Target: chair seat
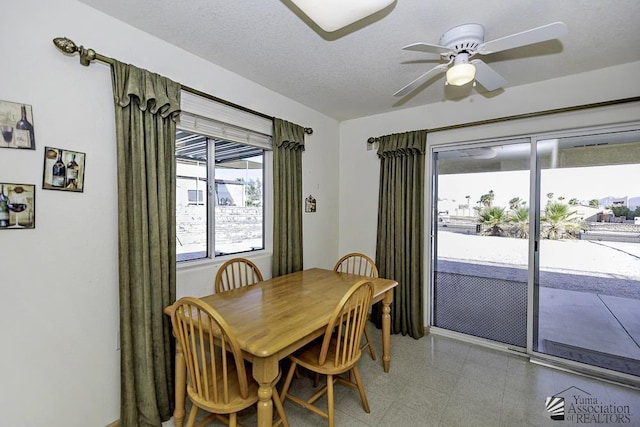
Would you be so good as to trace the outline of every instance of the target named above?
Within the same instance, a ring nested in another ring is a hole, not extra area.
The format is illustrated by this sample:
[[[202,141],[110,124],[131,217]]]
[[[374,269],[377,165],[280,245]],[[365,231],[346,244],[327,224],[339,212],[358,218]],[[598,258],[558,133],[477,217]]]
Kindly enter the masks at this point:
[[[210,412],[220,414],[226,414],[238,412],[251,406],[258,401],[258,385],[250,375],[251,369],[245,370],[249,386],[247,397],[243,399],[237,382],[231,382],[228,384],[229,396],[229,401],[226,403],[214,404],[212,401],[201,399],[195,391],[191,381],[187,386],[187,392],[193,403]],[[218,392],[221,394],[224,386],[222,379],[222,369],[218,368],[217,382]],[[209,385],[209,393],[214,394],[214,384],[211,383],[211,375],[209,375],[208,383]],[[236,375],[236,368],[229,368],[227,371],[228,375]]]
[[[294,360],[296,363],[305,368],[323,375],[338,375],[348,371],[352,368],[353,363],[335,365],[336,353],[336,340],[334,337],[330,342],[329,348],[327,352],[326,362],[322,365],[318,364],[318,356],[322,347],[322,339],[313,342],[299,351],[292,355],[290,355],[290,359]],[[361,351],[359,349],[356,359],[359,359]]]

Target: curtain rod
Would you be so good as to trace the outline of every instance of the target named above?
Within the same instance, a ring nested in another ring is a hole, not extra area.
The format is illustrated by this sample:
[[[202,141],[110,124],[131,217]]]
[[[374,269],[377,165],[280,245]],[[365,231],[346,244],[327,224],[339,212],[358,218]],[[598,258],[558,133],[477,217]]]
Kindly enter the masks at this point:
[[[78,46],[70,39],[65,37],[60,37],[53,39],[54,45],[63,53],[71,55],[78,52],[80,57],[80,63],[85,66],[89,66],[92,61],[96,60],[107,64],[113,66],[115,62],[113,58],[102,55],[91,49],[84,48],[82,45]],[[263,118],[274,121],[275,117],[235,104],[231,102],[181,84],[181,89],[191,93],[242,111],[256,115]],[[313,133],[313,129],[309,127],[304,127],[304,133],[310,135]]]
[[[640,101],[640,96],[600,102],[560,108],[520,114],[495,118],[460,124],[452,125],[431,129],[427,129],[428,133],[459,129],[469,127],[503,122],[528,118],[533,118],[541,116],[575,111],[593,108],[636,102]],[[380,141],[381,137],[369,137],[367,140],[367,144],[372,144]]]

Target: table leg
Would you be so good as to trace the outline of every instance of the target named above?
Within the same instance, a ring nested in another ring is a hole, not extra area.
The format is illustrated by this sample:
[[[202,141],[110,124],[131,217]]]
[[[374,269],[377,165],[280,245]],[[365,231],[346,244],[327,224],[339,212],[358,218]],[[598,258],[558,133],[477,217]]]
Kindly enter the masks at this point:
[[[183,352],[180,343],[176,341],[175,373],[175,398],[174,421],[176,427],[182,427],[185,414],[186,379],[186,366]]]
[[[382,341],[383,357],[382,355],[384,372],[388,372],[390,367],[390,318],[391,320],[390,311],[390,305],[393,300],[393,289],[389,289],[384,295],[382,302]]]
[[[267,358],[257,358],[253,360],[253,377],[259,384],[257,408],[257,419],[258,427],[271,427],[273,418],[272,385],[278,375],[279,369],[278,361],[277,357],[269,357]]]

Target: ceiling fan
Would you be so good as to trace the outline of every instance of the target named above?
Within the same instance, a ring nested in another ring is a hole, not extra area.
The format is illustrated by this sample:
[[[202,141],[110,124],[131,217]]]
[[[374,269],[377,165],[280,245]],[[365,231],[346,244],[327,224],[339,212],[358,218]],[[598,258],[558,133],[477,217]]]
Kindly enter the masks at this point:
[[[503,87],[506,83],[505,79],[480,59],[470,59],[477,55],[486,55],[532,44],[562,37],[568,33],[568,28],[562,21],[549,24],[490,41],[484,42],[484,28],[481,24],[469,23],[454,27],[444,33],[441,37],[438,45],[420,42],[408,45],[401,49],[414,51],[440,54],[442,60],[447,61],[432,68],[396,92],[393,96],[404,96],[412,91],[434,76],[446,72],[446,84],[461,86],[474,80],[481,85],[489,92]]]

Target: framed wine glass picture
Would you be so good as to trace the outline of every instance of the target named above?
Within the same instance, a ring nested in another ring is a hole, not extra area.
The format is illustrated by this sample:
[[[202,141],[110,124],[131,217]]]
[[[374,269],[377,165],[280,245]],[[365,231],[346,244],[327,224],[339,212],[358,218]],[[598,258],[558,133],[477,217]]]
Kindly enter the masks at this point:
[[[43,189],[68,191],[75,192],[84,192],[85,153],[57,148],[49,147],[45,147],[44,156]]]
[[[17,229],[31,229],[35,228],[35,185],[29,184],[24,184],[4,183],[0,182],[0,230]]]
[[[35,136],[34,131],[32,109],[30,105],[0,100],[0,131],[2,136],[0,139],[0,147],[4,148],[35,149]]]

